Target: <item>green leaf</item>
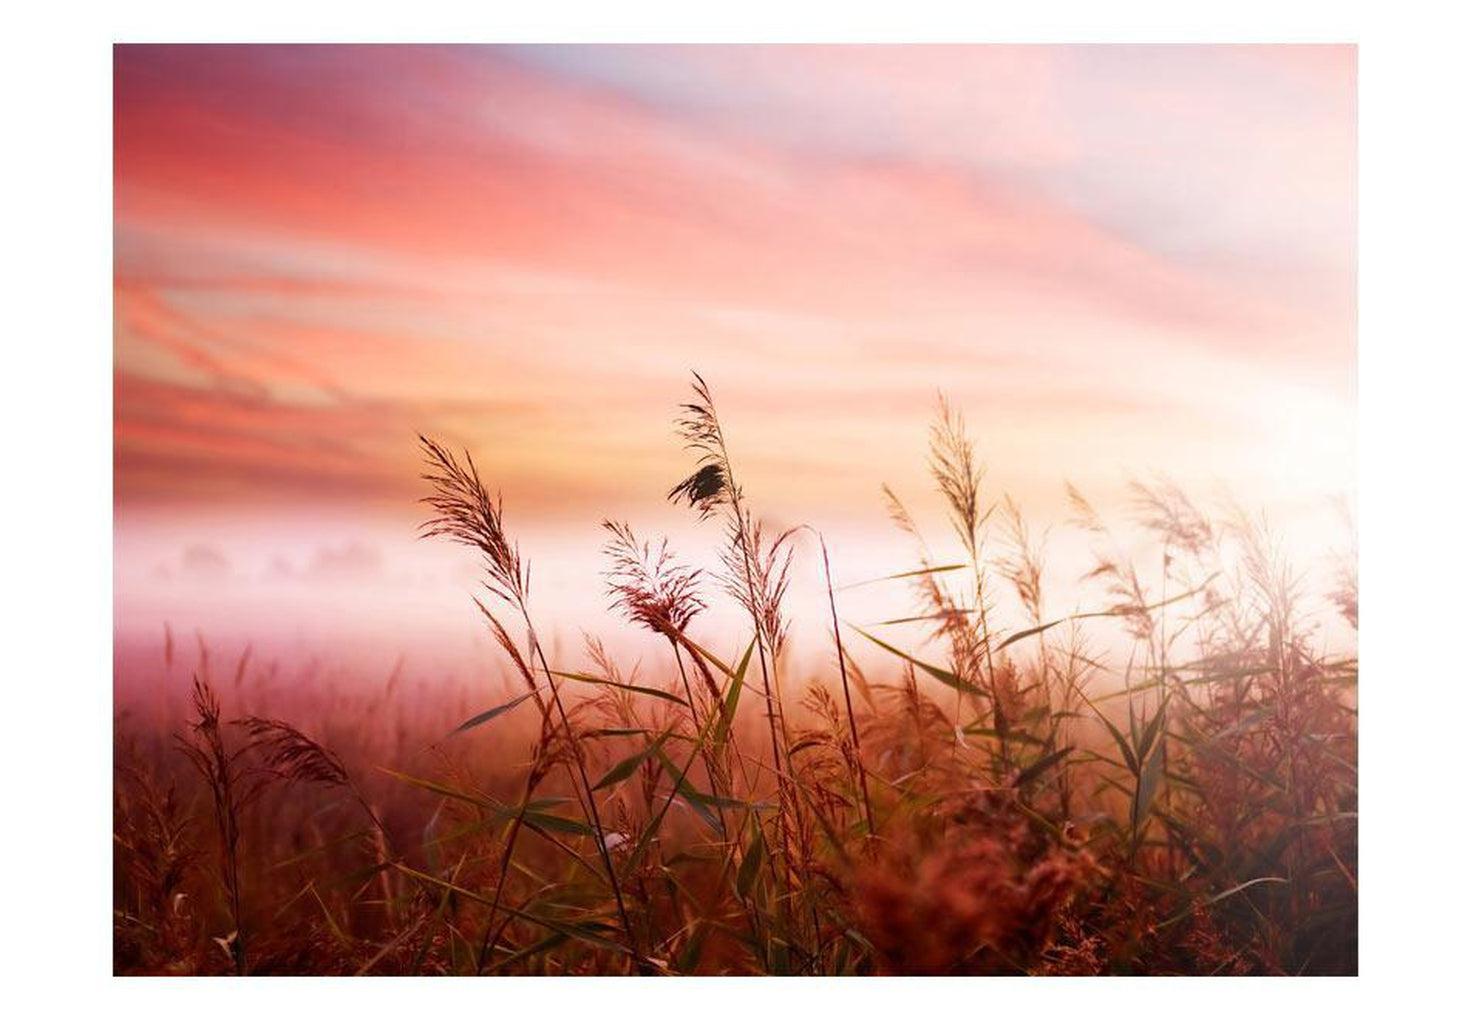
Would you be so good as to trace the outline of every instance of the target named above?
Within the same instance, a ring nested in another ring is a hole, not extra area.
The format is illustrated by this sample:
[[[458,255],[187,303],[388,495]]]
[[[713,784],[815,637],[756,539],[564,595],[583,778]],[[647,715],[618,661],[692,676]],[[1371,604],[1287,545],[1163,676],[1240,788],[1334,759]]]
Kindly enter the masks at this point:
[[[457,734],[484,724],[497,717],[510,711],[531,697],[536,691],[530,691],[520,695],[508,702],[474,716],[462,723],[453,730],[450,735]]]
[[[601,949],[621,953],[630,952],[626,947],[610,940],[600,933],[606,928],[586,921],[562,922],[499,902],[499,909],[510,915],[542,926],[553,932],[584,942]],[[431,884],[448,890],[463,898],[489,906],[495,905],[495,901],[481,894],[451,882],[395,862],[391,866],[402,873],[420,882]]]
[[[730,683],[721,703],[720,717],[711,738],[716,746],[722,746],[729,736],[734,721],[741,692],[744,686],[743,681],[756,643],[751,639],[736,671],[730,673]]]
[[[1164,698],[1157,711],[1145,727],[1138,746],[1137,755],[1139,759],[1145,760],[1155,741],[1161,732],[1164,723],[1168,697]]]
[[[686,705],[686,701],[682,698],[669,692],[648,687],[618,682],[606,678],[598,677],[588,674],[557,671],[552,670],[553,675],[578,682],[612,687],[657,698],[681,705]]]
[[[585,731],[580,735],[586,739],[592,739],[634,736],[649,736],[651,731],[644,728],[604,728]]]
[[[541,940],[518,950],[488,967],[483,973],[492,974],[498,971],[509,969],[519,962],[554,948],[567,940],[568,936],[560,932],[553,932]]]
[[[665,770],[672,779],[677,795],[694,810],[711,829],[717,830],[719,821],[709,806],[709,799],[698,793],[686,778],[686,771],[681,773],[666,753],[659,749],[656,753]],[[662,817],[660,813],[655,822],[660,822]]]
[[[563,832],[569,834],[585,836],[595,835],[595,830],[590,826],[577,820],[541,811],[527,810],[524,814],[524,823],[532,828]]]
[[[753,833],[736,876],[736,889],[741,899],[748,896],[760,868],[764,854],[764,846],[761,829],[757,819],[753,819]]]
[[[696,920],[693,924],[689,937],[677,958],[677,971],[686,974],[692,972],[696,967],[702,955],[704,945],[712,925],[708,922]]]
[[[1148,811],[1162,779],[1162,755],[1159,750],[1148,759],[1140,775],[1133,804],[1132,821],[1133,833],[1139,832],[1146,819]]]
[[[451,787],[429,780],[424,779],[379,766],[379,770],[400,780],[442,796],[463,801],[499,814],[507,811],[505,805],[485,797]]]
[[[617,763],[592,787],[593,791],[600,790],[616,784],[630,777],[644,761],[658,752],[662,745],[671,734],[671,730],[665,732],[641,750]]]
[[[380,771],[402,781],[442,796],[466,802],[486,811],[497,821],[510,820],[521,813],[519,808],[507,805],[486,797],[379,766]],[[591,835],[594,831],[582,822],[549,813],[537,808],[554,806],[564,802],[563,798],[534,800],[527,804],[524,813],[525,823],[535,827],[578,835]]]
[[[867,585],[888,581],[967,569],[969,563],[957,563],[930,567],[888,575],[881,577],[851,583],[836,587],[834,591],[844,591]]]
[[[1125,615],[1126,611],[1113,609],[1072,614],[1013,634],[994,647],[993,651],[997,652],[1017,642],[1036,635],[1065,622]],[[968,615],[978,611],[972,608],[958,608],[948,612],[881,621],[878,625],[889,625],[945,619],[953,615]],[[1153,604],[1142,607],[1144,611],[1151,611],[1191,597],[1203,591],[1219,575],[1215,573],[1197,587]],[[950,566],[920,570],[892,576],[903,577],[963,568],[968,564],[959,564]]]
[[[1073,747],[1067,746],[1043,757],[1023,770],[1016,778],[1013,784],[1015,788],[1022,788],[1043,774],[1046,770],[1060,762],[1073,751]]]
[[[732,678],[741,681],[745,675],[755,647],[755,640],[751,639]]]
[[[996,653],[1003,650],[1013,644],[1024,639],[1041,634],[1047,630],[1071,619],[1070,617],[1066,617],[1020,631],[1011,635],[998,644],[993,650]]]
[[[707,663],[713,666],[726,677],[732,678],[735,674],[735,669],[724,662],[717,656],[684,634],[680,639],[680,643],[692,653],[697,655]],[[753,648],[753,639],[750,647]]]
[[[974,735],[1006,740],[1013,743],[1024,743],[1042,747],[1046,745],[1046,741],[1019,730],[1008,730],[1002,734],[997,730],[977,723],[963,727],[962,732],[967,735]]]
[[[1213,905],[1236,894],[1256,885],[1263,884],[1288,884],[1288,879],[1276,876],[1263,876],[1238,884],[1203,901],[1205,905]],[[1183,920],[1192,914],[1193,909],[1191,906],[1160,922],[1158,928],[1166,927]]]
[[[1121,751],[1129,771],[1135,776],[1139,775],[1140,769],[1135,753],[1129,741],[1120,731],[1085,695],[1081,694],[1082,699],[1091,707],[1095,717],[1101,721],[1111,735],[1117,746]]]
[[[884,649],[914,665],[947,686],[970,694],[983,695],[982,691],[962,680],[952,672],[922,661],[881,640],[861,628],[848,624],[855,631]]]
[[[918,615],[878,621],[875,626],[892,626],[909,623],[918,622],[941,621],[948,620],[956,616],[965,616],[974,614],[978,610],[967,608],[956,608],[942,612]]]

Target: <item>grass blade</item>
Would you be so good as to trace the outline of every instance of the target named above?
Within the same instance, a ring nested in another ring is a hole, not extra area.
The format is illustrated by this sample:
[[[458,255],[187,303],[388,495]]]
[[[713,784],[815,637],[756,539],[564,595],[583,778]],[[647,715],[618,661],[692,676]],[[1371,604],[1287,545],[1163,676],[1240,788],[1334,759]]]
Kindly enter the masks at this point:
[[[671,734],[671,730],[666,731],[639,751],[615,764],[592,787],[593,792],[616,785],[631,776],[642,763],[659,752],[662,745]]]
[[[522,694],[508,702],[474,716],[462,723],[450,732],[450,736],[461,733],[484,724],[499,716],[509,712],[534,695],[535,691],[530,691]]]
[[[947,686],[973,695],[983,695],[982,691],[964,681],[951,671],[930,664],[918,659],[878,638],[859,627],[849,624],[854,630],[870,641],[918,668]]]

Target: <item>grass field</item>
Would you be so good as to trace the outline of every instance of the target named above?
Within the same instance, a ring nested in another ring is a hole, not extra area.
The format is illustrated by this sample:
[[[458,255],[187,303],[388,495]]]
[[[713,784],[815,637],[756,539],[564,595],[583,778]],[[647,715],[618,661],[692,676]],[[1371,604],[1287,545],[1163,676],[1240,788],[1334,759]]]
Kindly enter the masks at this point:
[[[881,580],[906,631],[849,624],[818,531],[769,532],[740,483],[710,391],[699,378],[676,424],[694,463],[668,496],[705,520],[724,567],[700,573],[626,523],[607,521],[602,585],[628,625],[656,635],[664,657],[635,671],[594,643],[586,651],[594,669],[572,671],[551,657],[512,520],[468,456],[424,439],[426,539],[461,543],[483,570],[480,610],[515,684],[510,696],[402,680],[325,677],[175,649],[118,667],[150,698],[117,698],[114,818],[114,967],[123,974],[1355,974],[1357,967],[1355,655],[1327,654],[1298,605],[1306,588],[1326,592],[1355,633],[1355,564],[1325,579],[1296,576],[1261,522],[1241,512],[1211,516],[1169,485],[1135,486],[1130,525],[1151,536],[1147,558],[1129,559],[1082,494],[1071,491],[1074,524],[1094,541],[1090,612],[1048,616],[1042,553],[1015,504],[991,499],[961,415],[941,406],[927,456],[962,557],[937,559],[896,494],[886,493],[893,523],[912,540],[912,569]],[[805,626],[827,638],[824,670],[790,668],[787,584],[793,556],[818,558],[830,611]],[[743,610],[740,633],[706,633],[701,614],[718,601]]]

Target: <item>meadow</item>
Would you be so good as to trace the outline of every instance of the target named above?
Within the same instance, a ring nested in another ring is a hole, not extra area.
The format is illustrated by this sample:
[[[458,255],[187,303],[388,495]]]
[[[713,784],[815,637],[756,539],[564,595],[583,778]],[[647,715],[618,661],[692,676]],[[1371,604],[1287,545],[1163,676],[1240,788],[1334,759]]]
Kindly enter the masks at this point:
[[[1259,516],[1205,511],[1170,484],[1135,485],[1127,526],[1149,535],[1148,556],[1132,556],[1082,494],[1071,489],[1072,525],[1091,537],[1090,610],[1049,616],[1042,548],[1017,505],[991,496],[962,414],[942,404],[925,453],[961,557],[938,556],[896,493],[884,492],[892,522],[912,544],[911,569],[866,582],[891,590],[894,616],[879,627],[848,622],[820,533],[812,526],[774,534],[742,487],[710,389],[699,377],[675,424],[693,462],[667,497],[700,518],[721,550],[722,568],[699,571],[625,521],[605,521],[605,564],[585,582],[603,588],[624,624],[654,636],[663,656],[636,669],[589,640],[583,668],[570,669],[541,641],[530,559],[515,542],[514,520],[468,454],[423,438],[425,540],[458,543],[483,571],[478,610],[514,685],[507,696],[460,684],[354,677],[211,658],[204,644],[125,660],[139,696],[117,697],[114,742],[114,968],[118,974],[849,975],[1355,974],[1357,969],[1356,659],[1330,650],[1301,604],[1306,590],[1324,592],[1353,634],[1357,621],[1354,561],[1327,578],[1298,574]],[[808,557],[827,580],[822,618],[801,622],[826,638],[823,669],[795,669],[789,654],[788,578],[796,557]],[[719,602],[740,609],[741,631],[708,633],[704,615]]]

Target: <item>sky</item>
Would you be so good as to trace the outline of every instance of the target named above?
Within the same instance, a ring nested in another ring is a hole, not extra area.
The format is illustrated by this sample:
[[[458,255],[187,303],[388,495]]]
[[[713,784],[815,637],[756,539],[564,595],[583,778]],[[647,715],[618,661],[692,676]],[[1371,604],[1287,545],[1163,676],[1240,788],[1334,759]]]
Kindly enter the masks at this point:
[[[691,467],[670,425],[694,369],[711,383],[751,502],[775,524],[811,523],[831,535],[840,582],[911,564],[911,550],[886,520],[879,487],[888,482],[941,528],[925,467],[926,430],[940,390],[966,415],[995,495],[1012,494],[1040,525],[1063,525],[1065,481],[1119,509],[1127,479],[1166,476],[1203,497],[1220,491],[1270,514],[1306,558],[1324,554],[1332,501],[1355,496],[1355,48],[1310,46],[754,47],[118,47],[115,51],[115,578],[118,634],[161,630],[326,643],[368,633],[379,642],[476,649],[468,557],[416,540],[419,432],[471,449],[532,561],[543,565],[542,597],[569,639],[601,611],[597,522],[609,515],[673,537],[697,561],[718,538],[662,498]],[[1061,538],[1058,571],[1074,576],[1080,553]]]

